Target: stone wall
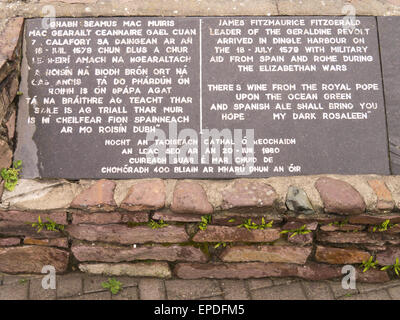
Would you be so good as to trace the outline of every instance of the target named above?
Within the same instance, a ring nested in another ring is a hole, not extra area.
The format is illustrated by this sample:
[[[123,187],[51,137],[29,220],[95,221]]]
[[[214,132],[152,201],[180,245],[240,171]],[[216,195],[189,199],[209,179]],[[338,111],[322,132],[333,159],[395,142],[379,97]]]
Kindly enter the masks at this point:
[[[79,269],[84,272],[121,275],[190,278],[227,278],[298,277],[311,280],[340,278],[343,264],[356,265],[358,281],[383,282],[395,276],[391,270],[381,271],[377,268],[362,272],[359,264],[373,256],[381,266],[393,264],[400,255],[400,207],[400,176],[355,176],[329,175],[325,176],[289,177],[261,179],[211,180],[83,180],[76,182],[61,180],[21,180],[13,191],[3,191],[0,207],[0,273],[40,273],[43,265],[52,265],[61,273]],[[119,1],[71,0],[9,1],[0,3],[0,57],[0,167],[9,167],[15,140],[14,127],[18,96],[21,38],[23,18],[44,16],[43,6],[50,4],[55,7],[57,16],[142,15],[311,15],[341,15],[344,3],[354,4],[358,14],[373,15],[395,15],[399,13],[399,1],[289,1],[247,1]],[[39,215],[42,222],[54,222],[53,226],[62,230],[49,231],[45,228],[39,232],[31,225],[38,222]],[[295,229],[305,231],[304,234],[294,234]],[[389,225],[382,229],[381,224],[389,220]]]
[[[290,276],[314,280],[340,277],[343,264],[351,264],[358,267],[358,280],[374,282],[387,281],[393,276],[390,272],[371,269],[364,273],[358,266],[373,255],[381,266],[393,264],[400,255],[400,214],[400,176],[326,176],[256,179],[240,179],[221,181],[199,180],[87,180],[78,182],[21,180],[13,192],[5,191],[2,199],[0,215],[0,271],[8,273],[40,273],[43,265],[52,264],[60,273],[78,269],[85,272],[105,274],[189,278],[246,278]],[[38,221],[40,215],[42,222],[50,220],[65,227],[60,231],[36,230],[31,224]],[[379,230],[382,222],[391,221],[386,230]],[[305,234],[293,234],[294,230],[304,227]],[[150,220],[158,223],[158,227],[150,224]],[[201,224],[202,217],[210,222]]]

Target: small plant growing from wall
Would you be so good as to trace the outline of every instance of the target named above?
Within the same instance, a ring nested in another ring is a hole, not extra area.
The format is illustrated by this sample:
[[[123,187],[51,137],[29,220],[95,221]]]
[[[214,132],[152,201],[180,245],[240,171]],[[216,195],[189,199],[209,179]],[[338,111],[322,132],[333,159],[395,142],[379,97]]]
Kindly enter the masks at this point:
[[[148,226],[152,228],[153,229],[157,229],[162,228],[167,226],[169,225],[162,220],[162,219],[158,222],[151,219],[148,223]]]
[[[37,232],[39,233],[44,229],[46,229],[48,231],[63,231],[64,229],[64,225],[58,224],[52,220],[48,218],[46,223],[42,221],[40,215],[38,218],[38,222],[32,223],[32,227],[36,228]]]
[[[201,221],[199,225],[199,229],[204,231],[205,230],[206,230],[209,223],[211,223],[211,215],[206,215],[201,217]]]
[[[375,232],[377,231],[382,232],[387,231],[387,230],[392,228],[398,225],[396,224],[391,224],[389,219],[387,219],[379,225],[373,227],[372,231]]]
[[[117,294],[122,288],[122,283],[114,278],[109,278],[108,281],[104,282],[102,282],[102,286],[104,289],[108,289],[113,295]]]
[[[395,263],[392,265],[387,265],[381,268],[380,270],[386,270],[393,269],[397,276],[400,276],[400,267],[399,258],[396,258]]]
[[[22,168],[22,162],[23,161],[19,160],[14,162],[13,163],[12,167],[8,168],[3,168],[0,173],[1,176],[4,181],[4,185],[5,189],[9,191],[13,191],[18,182],[20,174],[20,172]]]
[[[367,260],[362,262],[361,267],[363,268],[363,272],[365,272],[369,270],[370,268],[374,268],[375,269],[378,264],[378,261],[373,261],[373,256],[369,256],[371,257]]]
[[[308,230],[306,225],[304,225],[296,229],[284,230],[283,230],[279,233],[284,234],[292,233],[289,238],[291,238],[297,235],[302,235],[306,234],[311,233],[311,230]]]
[[[342,221],[335,221],[331,223],[327,224],[330,226],[335,226],[342,227],[347,224],[348,224],[348,219],[346,219]]]
[[[272,220],[268,223],[266,223],[264,218],[262,218],[262,220],[261,224],[257,224],[249,219],[245,221],[237,227],[242,228],[242,227],[246,228],[248,230],[253,230],[258,229],[262,230],[267,228],[271,228],[273,224],[273,220]]]

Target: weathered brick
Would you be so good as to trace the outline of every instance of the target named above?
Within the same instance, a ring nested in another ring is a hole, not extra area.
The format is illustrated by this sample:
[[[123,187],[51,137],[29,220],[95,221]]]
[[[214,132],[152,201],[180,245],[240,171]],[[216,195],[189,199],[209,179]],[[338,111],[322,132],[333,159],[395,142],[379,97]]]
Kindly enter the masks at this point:
[[[142,246],[134,248],[119,247],[113,246],[100,246],[78,245],[72,245],[72,252],[77,260],[83,262],[87,261],[110,262],[119,262],[139,260],[153,260],[176,261],[194,261],[203,262],[208,261],[201,250],[190,246],[181,246],[177,245],[169,246]]]
[[[274,189],[270,185],[260,182],[253,181],[249,180],[243,180],[241,179],[236,181],[222,193],[223,201],[221,205],[222,209],[242,209],[246,208],[259,209],[272,208],[274,204],[277,199],[277,195]]]
[[[394,207],[394,202],[391,193],[387,187],[384,181],[376,179],[371,179],[373,180],[368,180],[368,183],[375,193],[377,197],[377,208],[380,210],[385,210],[389,211],[393,209]]]
[[[183,227],[177,226],[168,226],[158,229],[152,229],[146,226],[140,226],[131,228],[127,226],[115,224],[105,225],[85,225],[69,225],[66,229],[70,236],[76,239],[90,241],[97,241],[110,242],[124,244],[133,244],[150,242],[161,243],[177,243],[187,241],[189,238]]]
[[[317,246],[315,257],[317,261],[322,262],[333,264],[351,264],[360,263],[369,259],[370,255],[368,252],[350,248],[337,248],[329,247]]]
[[[194,263],[178,263],[175,267],[174,272],[179,278],[186,279],[195,279],[206,278],[223,279],[227,278],[242,279],[254,278],[275,277],[297,277],[310,280],[321,280],[340,277],[341,275],[341,268],[322,264],[310,263],[303,265],[283,263],[272,263],[249,262],[245,263],[230,263],[226,264],[220,263],[210,263],[206,264]]]
[[[168,299],[173,300],[191,299],[195,299],[206,298],[221,295],[222,291],[217,281],[209,280],[189,280],[185,281],[181,280],[168,280],[164,282],[167,291]]]
[[[357,190],[352,186],[346,182],[336,179],[326,177],[322,177],[316,181],[315,186],[319,193],[324,204],[325,212],[332,213],[347,215],[360,214],[365,212],[366,206],[364,200]]]
[[[217,226],[209,225],[206,230],[201,230],[194,236],[193,241],[198,242],[236,242],[240,241],[245,242],[271,242],[276,240],[280,238],[280,229],[268,228],[263,230],[259,229],[253,230],[248,230],[244,228],[233,227],[223,226]]]
[[[171,210],[177,213],[188,213],[205,215],[213,213],[213,208],[208,200],[207,195],[202,186],[198,183],[194,182],[182,181],[178,181],[176,184],[173,195],[173,198],[171,206]]]
[[[257,300],[306,300],[306,297],[301,287],[300,283],[296,283],[288,285],[281,286],[277,286],[270,288],[265,288],[252,291],[252,297]]]
[[[281,262],[302,264],[306,263],[307,258],[311,253],[311,247],[280,246],[235,246],[225,249],[221,256],[221,259],[226,262],[246,262],[250,261],[271,262]]]
[[[114,190],[116,186],[115,182],[113,181],[103,179],[97,181],[92,185],[88,188],[84,190],[79,194],[75,197],[70,205],[72,208],[76,208],[83,209],[91,211],[112,211],[116,209],[116,204],[114,198]]]
[[[54,266],[57,272],[65,272],[68,264],[69,254],[67,251],[49,247],[35,246],[24,246],[18,247],[0,248],[0,271],[7,273],[41,273],[43,266],[48,265]]]
[[[141,300],[165,300],[166,298],[165,289],[163,281],[158,279],[141,279],[139,282],[139,288],[140,296]]]
[[[129,211],[137,211],[156,210],[164,207],[166,195],[165,194],[165,186],[163,180],[150,180],[138,183],[134,185],[129,189],[128,193],[125,198],[121,203],[120,207]]]
[[[224,299],[227,300],[249,300],[249,296],[245,285],[245,281],[243,280],[225,280],[221,281],[221,286],[223,290],[224,294]]]
[[[144,277],[171,278],[171,273],[170,268],[166,262],[153,262],[151,263],[139,262],[137,263],[125,263],[109,264],[105,263],[89,264],[79,264],[79,269],[83,272],[92,274],[116,276]]]

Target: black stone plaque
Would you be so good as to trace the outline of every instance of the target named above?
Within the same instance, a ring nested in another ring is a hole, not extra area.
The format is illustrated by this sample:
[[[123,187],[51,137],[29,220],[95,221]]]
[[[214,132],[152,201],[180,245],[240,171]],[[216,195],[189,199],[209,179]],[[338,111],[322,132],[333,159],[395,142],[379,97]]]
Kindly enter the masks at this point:
[[[399,32],[400,28],[400,17],[378,17],[379,41],[381,54],[384,85],[385,101],[387,117],[387,122],[389,138],[389,143],[391,170],[392,174],[400,174],[400,60],[399,56],[400,52],[400,36]]]
[[[26,22],[21,90],[24,94],[19,105],[16,159],[22,159],[24,164],[23,177],[102,178],[141,178],[146,177],[209,178],[258,177],[331,173],[348,174],[376,173],[389,174],[388,148],[376,19],[372,17],[359,17],[350,24],[342,17],[207,17],[200,18],[115,17],[95,18],[57,19],[52,22],[33,18]]]

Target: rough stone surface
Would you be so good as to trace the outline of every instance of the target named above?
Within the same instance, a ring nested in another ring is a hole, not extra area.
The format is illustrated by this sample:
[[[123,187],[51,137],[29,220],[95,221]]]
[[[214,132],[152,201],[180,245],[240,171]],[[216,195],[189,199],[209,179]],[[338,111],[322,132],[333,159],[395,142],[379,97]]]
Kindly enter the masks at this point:
[[[13,237],[14,238],[0,238],[0,246],[6,247],[9,246],[19,245],[22,239]]]
[[[53,212],[49,213],[45,212],[37,212],[15,211],[0,211],[0,219],[3,220],[13,221],[25,223],[27,222],[32,223],[38,221],[39,216],[44,223],[49,219],[53,221],[58,224],[63,224],[63,225],[67,224],[67,214],[64,212]]]
[[[37,232],[37,230],[29,224],[21,222],[15,221],[10,221],[4,220],[0,222],[0,236],[22,236],[29,237],[37,239],[41,239],[60,238],[61,233],[57,231],[52,231],[42,230],[41,232]]]
[[[359,232],[355,233],[343,232],[321,232],[317,234],[317,240],[321,242],[340,244],[350,243],[351,244],[364,244],[383,245],[389,237],[385,237],[382,233],[371,233]]]
[[[191,300],[194,299],[209,298],[214,297],[220,295],[222,291],[217,281],[209,280],[192,280],[188,281],[178,280],[167,280],[165,284],[168,295],[168,299],[175,300],[187,299]]]
[[[122,221],[122,217],[121,213],[116,212],[98,213],[73,212],[72,217],[72,223],[75,224],[86,224],[84,223],[91,224],[109,224],[118,223]]]
[[[300,283],[295,283],[290,285],[290,289],[291,290],[287,290],[289,285],[278,286],[271,288],[265,288],[252,291],[252,295],[254,299],[259,300],[306,300],[306,297],[303,291]]]
[[[71,202],[82,187],[78,184],[74,183],[70,183],[64,180],[40,180],[20,179],[13,191],[9,191],[5,190],[2,197],[2,203],[0,203],[0,207],[4,209],[15,210],[23,210],[27,211],[38,210],[55,210],[68,208]]]
[[[201,230],[193,237],[193,241],[198,242],[233,242],[237,241],[248,242],[271,242],[276,240],[280,238],[280,230],[270,228],[262,230],[252,230],[250,231],[244,228],[221,226],[215,226],[209,225],[206,230]]]
[[[13,154],[11,149],[7,142],[1,139],[0,140],[0,169],[4,168],[8,168],[10,167],[12,162],[12,158]]]
[[[334,213],[346,215],[359,214],[365,212],[366,206],[364,201],[359,192],[352,186],[346,182],[336,179],[326,177],[322,177],[316,181],[315,186],[318,191],[319,192],[325,207],[325,212],[330,213]]]
[[[11,114],[9,118],[6,123],[8,138],[10,140],[12,140],[13,139],[15,134],[16,116],[16,111],[14,110]]]
[[[367,215],[361,215],[357,216],[350,216],[348,219],[350,223],[356,224],[360,224],[375,225],[380,224],[386,220],[390,220],[391,223],[399,223],[400,221],[400,216],[398,215],[381,215],[377,216]]]
[[[179,181],[176,184],[175,189],[173,193],[173,198],[171,206],[171,210],[177,213],[189,213],[205,215],[213,213],[213,207],[209,202],[206,193],[201,185],[195,182]]]
[[[305,191],[302,189],[295,186],[290,186],[286,197],[286,205],[289,210],[296,212],[307,214],[313,214],[314,210],[311,204]]]
[[[377,202],[377,208],[380,210],[391,211],[394,207],[394,202],[390,192],[386,185],[384,181],[376,179],[372,179],[374,180],[368,180],[368,183],[370,186],[374,191],[378,199]]]
[[[143,246],[134,248],[118,247],[92,246],[86,245],[72,245],[72,252],[77,260],[83,262],[89,261],[110,262],[127,262],[137,260],[153,260],[176,261],[191,261],[206,262],[207,260],[205,256],[201,251],[202,250],[189,246],[181,246],[177,245],[169,246]]]
[[[200,222],[202,217],[197,214],[183,214],[175,213],[171,211],[158,211],[153,214],[152,218],[155,220],[171,221],[180,222]]]
[[[305,264],[307,259],[311,253],[311,247],[306,248],[290,246],[233,246],[235,247],[228,248],[224,251],[221,257],[223,261],[228,262],[246,262],[250,261],[271,262],[293,263],[300,264]]]
[[[400,264],[400,247],[391,247],[386,250],[386,251],[378,253],[376,257],[376,260],[382,265],[392,265],[396,262],[396,258],[398,258]]]
[[[225,210],[227,209],[260,208],[272,208],[274,205],[274,203],[277,199],[277,195],[274,189],[270,185],[260,182],[253,181],[249,180],[235,180],[235,182],[222,193],[223,200],[221,208]]]
[[[49,247],[35,246],[24,246],[22,247],[18,247],[0,248],[0,271],[8,273],[41,273],[43,266],[48,265],[54,266],[57,272],[65,272],[67,268],[69,256],[69,253],[63,250]]]
[[[111,242],[123,244],[131,244],[151,242],[160,243],[178,243],[187,241],[189,238],[183,227],[175,226],[167,226],[163,228],[156,229],[152,229],[146,226],[141,226],[132,228],[122,225],[115,224],[105,225],[85,225],[70,225],[65,229],[73,238],[81,240]]]
[[[346,248],[335,248],[329,247],[317,246],[316,250],[315,257],[317,261],[322,262],[333,264],[353,264],[360,263],[369,259],[370,255],[368,252],[356,249]]]
[[[149,221],[149,213],[147,212],[132,212],[128,213],[122,213],[122,222],[125,223],[131,222],[134,223],[140,223]]]
[[[150,181],[144,181],[136,184],[131,187],[127,195],[120,205],[120,207],[129,211],[135,211],[156,210],[164,207],[165,203],[165,188],[163,180],[152,180]]]
[[[155,262],[153,263],[131,263],[109,264],[104,263],[92,264],[80,264],[79,269],[83,272],[94,274],[113,276],[118,276],[143,277],[171,278],[171,272],[167,263],[163,262]]]
[[[353,231],[357,232],[363,230],[364,227],[359,225],[354,225],[346,224],[341,226],[339,225],[324,225],[320,227],[320,230],[325,231]]]
[[[211,278],[217,279],[226,278],[244,279],[251,278],[276,277],[297,277],[310,280],[321,280],[339,277],[341,274],[341,269],[339,268],[322,264],[309,263],[306,265],[302,265],[282,263],[271,263],[250,262],[246,263],[233,263],[225,264],[217,263],[213,264],[185,263],[178,263],[173,271],[179,278],[188,279]]]
[[[140,298],[143,300],[162,300],[166,299],[165,292],[164,284],[162,280],[156,279],[141,279],[139,282],[139,286]]]
[[[70,206],[73,208],[85,209],[91,211],[111,211],[115,209],[116,205],[114,198],[114,191],[116,184],[112,181],[103,179],[99,180],[87,189],[78,194],[72,202]]]
[[[29,245],[49,246],[64,248],[68,248],[68,239],[66,238],[45,239],[37,239],[26,237],[25,237],[23,241],[24,244]]]

